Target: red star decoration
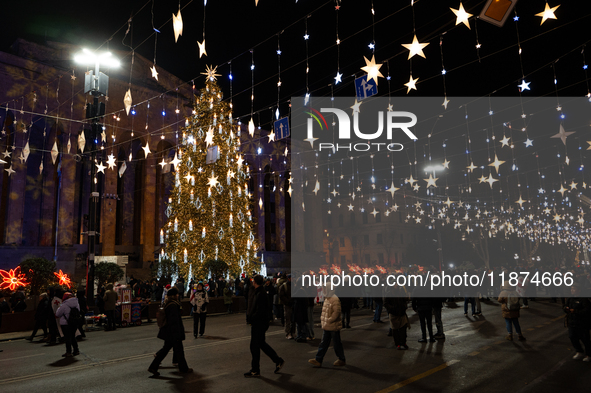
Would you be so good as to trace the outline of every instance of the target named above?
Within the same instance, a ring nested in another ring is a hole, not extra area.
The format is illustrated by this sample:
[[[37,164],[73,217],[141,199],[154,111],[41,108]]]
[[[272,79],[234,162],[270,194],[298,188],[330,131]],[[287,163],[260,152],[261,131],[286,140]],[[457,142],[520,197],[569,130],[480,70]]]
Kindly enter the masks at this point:
[[[341,273],[341,268],[338,266],[334,264],[332,264],[331,269],[335,274],[340,275]]]
[[[59,282],[59,285],[64,285],[68,287],[69,289],[71,286],[71,282],[70,278],[67,274],[63,273],[61,269],[60,268],[59,273],[55,273],[54,271],[54,275],[58,278]]]
[[[379,265],[376,265],[377,270],[381,273],[386,274],[387,272],[386,268],[383,267]]]
[[[2,277],[2,281],[0,284],[0,289],[8,289],[13,291],[20,286],[24,286],[30,284],[26,280],[24,274],[22,274],[19,267],[16,268],[9,271],[0,270],[0,276]]]

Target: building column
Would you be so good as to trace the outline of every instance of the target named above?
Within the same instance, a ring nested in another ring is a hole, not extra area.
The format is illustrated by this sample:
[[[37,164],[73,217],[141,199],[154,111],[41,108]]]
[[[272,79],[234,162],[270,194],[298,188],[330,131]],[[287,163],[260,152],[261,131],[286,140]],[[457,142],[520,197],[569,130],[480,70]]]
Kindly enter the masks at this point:
[[[17,156],[19,149],[12,151],[11,159],[12,169],[16,172],[10,175],[9,187],[8,204],[5,208],[7,209],[6,230],[6,237],[5,244],[11,244],[22,245],[22,239],[24,207],[24,200],[26,184],[27,167],[26,163],[21,163]],[[15,131],[15,137],[13,143],[14,146],[24,146],[24,133]]]
[[[100,231],[101,235],[102,255],[111,256],[115,255],[116,220],[117,208],[117,184],[118,170],[116,166],[114,169],[105,169],[103,193],[101,203],[102,203],[101,212],[101,227]]]
[[[141,235],[142,252],[141,259],[143,268],[149,268],[150,264],[154,259],[155,243],[155,223],[157,211],[156,192],[156,167],[157,163],[154,153],[146,159],[144,166],[144,191],[143,193]]]

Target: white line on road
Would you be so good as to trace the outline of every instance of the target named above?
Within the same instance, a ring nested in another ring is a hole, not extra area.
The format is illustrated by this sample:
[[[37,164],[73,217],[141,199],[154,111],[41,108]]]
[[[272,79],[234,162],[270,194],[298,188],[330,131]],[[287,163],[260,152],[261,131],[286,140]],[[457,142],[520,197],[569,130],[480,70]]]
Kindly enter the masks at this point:
[[[39,356],[44,355],[44,353],[40,353],[38,354],[31,355],[25,356],[12,358],[4,359],[0,359],[0,361],[6,361],[22,359],[27,358]]]
[[[156,338],[157,337],[150,337],[148,338],[138,339],[132,341],[141,341],[152,340]]]

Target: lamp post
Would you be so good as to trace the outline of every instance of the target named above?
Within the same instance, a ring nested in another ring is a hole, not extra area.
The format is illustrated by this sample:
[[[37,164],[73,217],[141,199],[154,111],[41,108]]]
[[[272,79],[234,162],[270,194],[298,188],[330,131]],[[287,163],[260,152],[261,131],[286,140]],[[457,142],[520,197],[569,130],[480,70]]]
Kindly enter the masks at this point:
[[[85,75],[84,94],[88,93],[93,96],[93,103],[86,106],[86,118],[91,120],[91,144],[90,148],[91,158],[91,190],[89,203],[88,236],[88,251],[86,283],[86,294],[88,303],[94,305],[94,266],[96,239],[96,218],[99,196],[97,191],[96,166],[96,158],[98,139],[101,133],[101,127],[98,121],[105,115],[105,108],[104,103],[99,103],[99,97],[108,95],[108,89],[109,77],[105,74],[99,71],[100,65],[111,67],[117,67],[120,65],[119,61],[112,57],[111,52],[106,52],[98,54],[92,52],[87,49],[83,49],[74,59],[78,64],[94,65],[96,69],[87,71]]]

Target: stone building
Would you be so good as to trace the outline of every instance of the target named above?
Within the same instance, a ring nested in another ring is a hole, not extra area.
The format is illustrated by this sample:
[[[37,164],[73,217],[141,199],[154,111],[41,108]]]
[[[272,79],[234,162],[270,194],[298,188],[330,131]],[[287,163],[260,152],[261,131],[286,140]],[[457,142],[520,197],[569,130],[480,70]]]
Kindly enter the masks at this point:
[[[73,57],[81,48],[51,41],[43,45],[17,39],[10,53],[0,53],[0,118],[3,124],[0,146],[3,170],[0,179],[0,269],[14,268],[26,255],[40,256],[57,261],[59,268],[79,279],[85,276],[90,185],[90,160],[87,147],[84,153],[78,148],[78,137],[83,131],[87,141],[91,138],[89,122],[85,118],[86,103],[93,97],[84,94],[85,67],[74,64]],[[105,166],[109,155],[115,156],[116,166],[97,175],[97,188],[99,192],[97,256],[128,255],[128,270],[146,278],[160,249],[160,229],[166,219],[165,208],[173,182],[172,165],[159,165],[162,160],[171,161],[181,136],[177,131],[183,126],[185,116],[191,115],[193,86],[158,67],[158,81],[150,75],[151,62],[135,53],[133,64],[129,53],[114,53],[123,66],[104,71],[110,78],[108,96],[100,99],[106,105],[106,115],[103,120],[104,138],[96,136],[100,149],[97,160]],[[258,129],[254,139],[242,131],[242,150],[251,170],[252,208],[256,219],[256,241],[271,272],[289,268],[290,235],[289,156],[283,155],[287,141],[267,142],[266,131]],[[124,109],[123,98],[130,88],[134,105],[128,116]],[[146,156],[146,143],[152,152]],[[27,160],[18,158],[29,152]],[[195,80],[195,89],[201,88]]]

